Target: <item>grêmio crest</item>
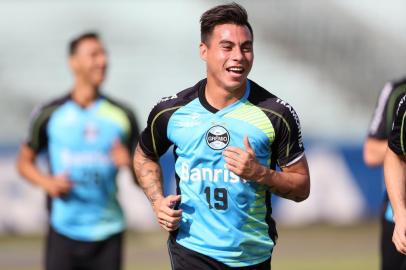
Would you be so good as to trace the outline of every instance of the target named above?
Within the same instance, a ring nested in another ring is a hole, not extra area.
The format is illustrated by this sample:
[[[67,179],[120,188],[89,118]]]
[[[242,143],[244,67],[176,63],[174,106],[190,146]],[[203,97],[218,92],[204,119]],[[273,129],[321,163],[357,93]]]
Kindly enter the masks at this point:
[[[215,150],[221,150],[225,148],[229,144],[230,138],[229,132],[222,126],[217,125],[212,127],[206,132],[206,142],[210,148],[211,148]]]

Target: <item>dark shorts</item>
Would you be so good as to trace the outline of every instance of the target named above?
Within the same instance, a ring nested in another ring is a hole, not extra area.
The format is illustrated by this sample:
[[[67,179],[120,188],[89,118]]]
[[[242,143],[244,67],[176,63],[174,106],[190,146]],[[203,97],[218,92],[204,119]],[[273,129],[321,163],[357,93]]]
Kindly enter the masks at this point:
[[[381,270],[406,270],[406,256],[402,254],[397,251],[392,239],[394,228],[394,223],[389,221],[382,217],[381,220]]]
[[[168,240],[168,250],[172,268],[172,270],[232,270],[271,270],[271,260],[270,258],[264,262],[254,265],[243,267],[230,267],[212,258],[189,249],[188,249],[177,243],[174,237],[170,236]]]
[[[122,251],[123,233],[116,234],[103,241],[87,242],[73,240],[56,232],[50,227],[47,239],[46,245],[45,264],[45,270],[120,270],[122,265]]]

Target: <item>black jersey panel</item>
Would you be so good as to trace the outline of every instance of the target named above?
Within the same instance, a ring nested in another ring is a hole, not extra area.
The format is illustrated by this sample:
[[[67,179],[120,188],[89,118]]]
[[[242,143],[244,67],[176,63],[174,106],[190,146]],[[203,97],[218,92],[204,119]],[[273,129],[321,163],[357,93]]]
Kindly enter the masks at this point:
[[[202,80],[192,87],[184,90],[172,96],[163,98],[156,104],[149,115],[148,119],[147,126],[141,134],[139,142],[144,153],[151,158],[158,158],[164,154],[173,143],[168,138],[167,130],[169,119],[176,110],[198,97],[198,90],[204,80]]]
[[[46,130],[47,125],[51,115],[56,109],[70,99],[70,95],[65,95],[62,97],[56,98],[45,104],[40,106],[34,110],[32,114],[30,119],[30,123],[29,132],[25,143],[33,150],[37,153],[41,151],[46,149],[48,144],[48,138]]]
[[[402,95],[404,96],[401,98],[396,111],[392,130],[389,139],[388,144],[391,150],[395,152],[396,154],[401,155],[405,155],[406,153],[405,149],[406,139],[406,129],[405,125],[406,121],[406,95]]]
[[[304,153],[304,148],[299,118],[296,112],[291,105],[277,97],[255,83],[252,81],[252,90],[249,99],[250,102],[257,106],[267,115],[271,122],[275,131],[275,139],[272,144],[271,147],[273,151],[272,156],[278,163],[281,167],[288,165]]]
[[[387,83],[381,91],[375,108],[374,115],[369,128],[368,137],[383,140],[387,140],[391,131],[393,119],[395,113],[396,107],[401,97],[406,91],[406,78],[404,78],[399,80]]]

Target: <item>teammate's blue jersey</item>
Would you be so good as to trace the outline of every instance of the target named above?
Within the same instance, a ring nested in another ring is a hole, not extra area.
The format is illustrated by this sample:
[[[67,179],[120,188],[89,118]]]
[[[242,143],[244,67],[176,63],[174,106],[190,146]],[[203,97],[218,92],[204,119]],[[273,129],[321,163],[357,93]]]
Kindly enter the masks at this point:
[[[92,241],[102,240],[116,233],[123,231],[125,225],[122,210],[116,197],[117,193],[116,176],[118,171],[111,158],[110,154],[114,141],[122,141],[131,152],[138,134],[133,115],[127,110],[111,100],[101,96],[87,108],[83,108],[67,96],[47,104],[34,114],[28,144],[35,151],[47,150],[52,175],[65,175],[72,183],[73,187],[67,195],[52,199],[51,203],[50,222],[54,230],[75,240]]]
[[[285,166],[301,158],[304,150],[301,137],[299,120],[292,107],[252,82],[248,81],[244,97],[219,111],[209,105],[204,97],[205,79],[193,87],[165,99],[156,105],[150,115],[147,127],[140,137],[140,145],[145,153],[154,158],[162,155],[173,143],[175,156],[175,167],[178,193],[182,195],[180,207],[183,211],[181,223],[175,239],[180,245],[213,258],[232,267],[253,265],[267,260],[271,255],[276,239],[276,229],[271,217],[270,194],[267,187],[242,178],[226,169],[223,151],[227,146],[235,146],[244,149],[243,138],[247,136],[259,162],[263,165],[274,168],[277,162],[281,166]]]

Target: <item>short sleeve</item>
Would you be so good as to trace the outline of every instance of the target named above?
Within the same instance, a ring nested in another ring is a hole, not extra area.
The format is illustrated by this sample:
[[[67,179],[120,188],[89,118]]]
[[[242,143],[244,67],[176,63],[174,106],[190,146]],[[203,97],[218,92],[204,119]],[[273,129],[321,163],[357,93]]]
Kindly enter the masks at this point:
[[[272,119],[275,119],[273,124],[275,129],[275,141],[272,146],[272,150],[275,155],[276,153],[276,158],[280,167],[285,167],[290,165],[296,162],[303,156],[304,152],[304,148],[301,130],[300,120],[295,110],[287,103],[283,102],[283,107],[282,114],[278,114]]]
[[[46,149],[48,144],[48,137],[46,128],[53,108],[47,107],[43,107],[39,106],[33,111],[30,117],[30,122],[28,131],[25,142],[29,147],[37,153],[42,151]]]
[[[392,83],[388,82],[381,91],[377,103],[372,120],[370,124],[368,133],[368,137],[377,139],[386,140],[388,137],[388,117],[387,119],[388,102],[393,89]]]
[[[158,158],[164,154],[173,143],[168,139],[167,128],[169,119],[174,110],[173,108],[167,108],[161,104],[156,105],[153,109],[149,115],[148,119],[147,126],[143,131],[140,136],[139,140],[139,144],[143,151],[146,155],[152,158]]]

